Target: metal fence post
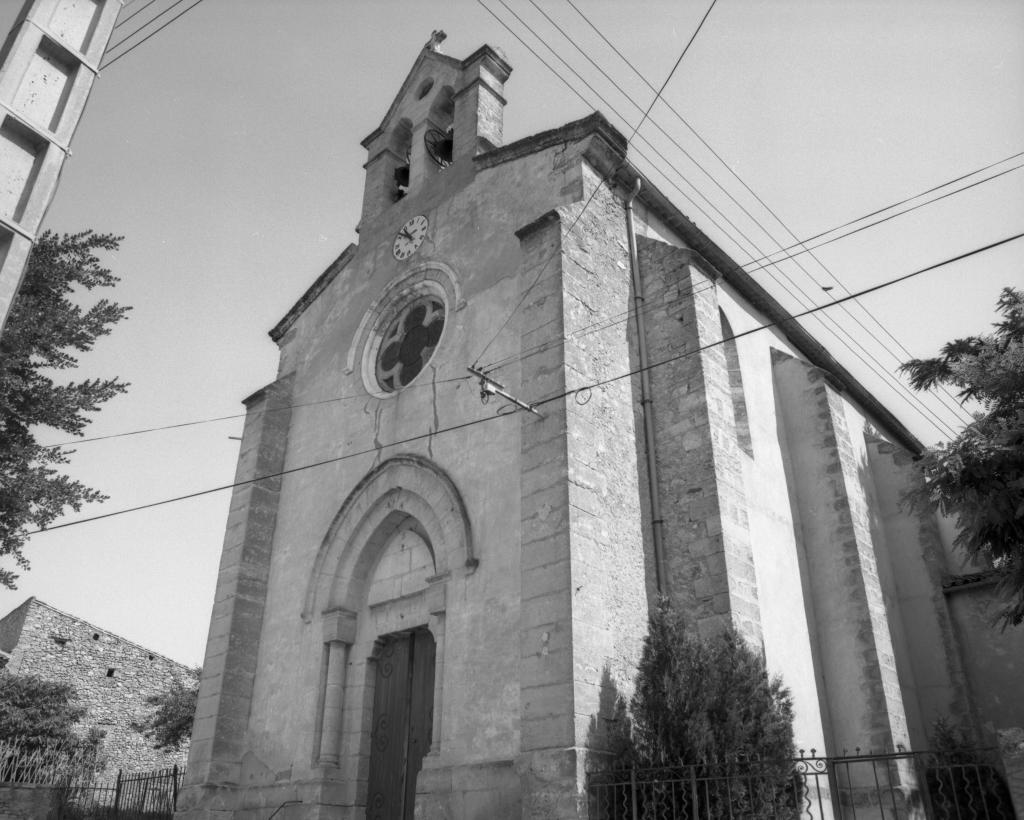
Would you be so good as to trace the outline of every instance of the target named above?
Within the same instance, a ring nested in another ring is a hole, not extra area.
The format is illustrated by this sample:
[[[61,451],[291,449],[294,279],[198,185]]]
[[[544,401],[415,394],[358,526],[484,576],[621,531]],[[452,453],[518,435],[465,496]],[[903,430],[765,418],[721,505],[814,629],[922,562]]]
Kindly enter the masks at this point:
[[[172,809],[176,809],[177,798],[179,785],[178,781],[179,775],[179,770],[177,764],[174,764],[173,769],[172,807]]]
[[[691,817],[695,818],[699,818],[698,794],[696,780],[696,767],[690,764],[689,768],[691,788],[691,796],[692,802]]]
[[[928,781],[928,769],[927,764],[922,753],[913,753],[914,768],[918,779],[919,794],[921,795],[922,803],[922,807],[926,818],[930,820],[936,817],[931,800],[930,789]]]
[[[115,789],[114,812],[115,818],[119,816],[120,799],[122,788],[122,771],[124,770],[119,769],[118,772]]]
[[[635,763],[633,764],[630,769],[631,798],[632,820],[639,820],[637,792],[636,769]]]
[[[834,820],[843,820],[844,816],[841,799],[838,774],[834,758],[824,758],[828,786],[830,794],[830,803]]]

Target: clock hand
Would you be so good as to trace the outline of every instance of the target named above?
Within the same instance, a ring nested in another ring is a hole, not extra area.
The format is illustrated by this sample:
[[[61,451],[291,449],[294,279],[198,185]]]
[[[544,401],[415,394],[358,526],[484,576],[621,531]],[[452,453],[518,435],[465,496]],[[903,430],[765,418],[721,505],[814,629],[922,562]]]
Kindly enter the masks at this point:
[[[406,237],[409,241],[414,241],[414,237],[407,230],[403,228],[398,235]]]

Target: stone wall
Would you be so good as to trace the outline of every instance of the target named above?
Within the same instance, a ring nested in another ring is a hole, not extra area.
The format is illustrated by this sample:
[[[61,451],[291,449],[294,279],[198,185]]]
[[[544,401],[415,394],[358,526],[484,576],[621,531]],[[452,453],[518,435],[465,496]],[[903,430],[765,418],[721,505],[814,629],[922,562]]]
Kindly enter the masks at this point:
[[[756,647],[761,646],[761,624],[742,469],[728,369],[722,339],[719,308],[713,278],[690,263],[693,255],[689,251],[640,237],[638,249],[650,314],[650,362],[667,362],[651,369],[658,465],[665,522],[666,593],[702,635],[710,635],[731,623]]]
[[[5,671],[13,674],[36,675],[47,680],[74,685],[81,704],[89,710],[80,723],[83,732],[95,728],[104,733],[103,748],[109,774],[119,769],[135,772],[186,764],[187,744],[180,750],[156,750],[142,732],[132,727],[152,713],[146,698],[166,692],[173,681],[193,678],[193,672],[187,667],[35,599],[31,598],[0,622],[0,634],[17,642],[0,646],[12,655]],[[3,624],[15,623],[24,620],[16,636],[13,629],[4,630]]]
[[[0,820],[49,820],[58,816],[58,801],[59,793],[57,788],[45,785],[4,783],[0,785]]]

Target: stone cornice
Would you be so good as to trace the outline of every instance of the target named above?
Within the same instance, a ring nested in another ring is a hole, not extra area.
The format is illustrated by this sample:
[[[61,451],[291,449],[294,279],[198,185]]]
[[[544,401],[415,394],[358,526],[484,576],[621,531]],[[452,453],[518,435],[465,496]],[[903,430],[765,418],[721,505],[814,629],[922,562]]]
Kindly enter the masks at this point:
[[[552,146],[581,140],[589,136],[598,136],[611,150],[618,151],[623,157],[626,149],[626,139],[599,112],[584,118],[567,124],[561,127],[536,134],[492,150],[474,157],[474,163],[478,171],[529,155]]]

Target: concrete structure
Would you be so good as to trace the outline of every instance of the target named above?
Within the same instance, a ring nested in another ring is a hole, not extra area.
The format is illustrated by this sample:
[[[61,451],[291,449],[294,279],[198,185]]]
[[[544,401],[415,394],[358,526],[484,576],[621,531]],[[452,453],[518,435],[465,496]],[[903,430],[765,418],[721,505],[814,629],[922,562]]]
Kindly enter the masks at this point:
[[[70,155],[70,142],[83,111],[123,0],[26,0],[0,52],[0,188],[0,332],[22,279],[29,253],[42,220],[54,194],[65,157]]]
[[[629,695],[650,607],[660,588],[703,634],[734,623],[794,692],[798,745],[821,750],[926,748],[928,724],[940,714],[977,722],[982,716],[942,584],[953,565],[947,533],[900,508],[899,495],[914,479],[915,439],[747,274],[646,181],[634,203],[642,306],[635,312],[625,205],[639,175],[626,160],[626,139],[598,115],[503,146],[504,84],[512,69],[488,46],[461,61],[439,54],[431,42],[420,55],[381,124],[369,136],[359,245],[347,248],[270,333],[281,349],[278,379],[247,400],[248,414],[228,524],[180,818],[258,818],[286,804],[289,818],[570,818],[587,814],[582,792],[588,754],[601,749],[614,696]],[[465,369],[479,358],[513,395],[539,404],[544,417],[482,403]],[[1004,726],[1024,722],[1016,702],[984,714]],[[651,363],[649,394],[636,370],[643,359]]]
[[[146,703],[149,697],[165,693],[174,680],[194,680],[194,670],[53,607],[35,598],[30,598],[0,620],[0,674],[31,674],[51,681],[72,684],[87,712],[79,725],[83,733],[94,728],[104,733],[102,754],[109,772],[140,772],[186,764],[188,745],[179,750],[157,750],[136,726],[152,713],[153,707]]]

